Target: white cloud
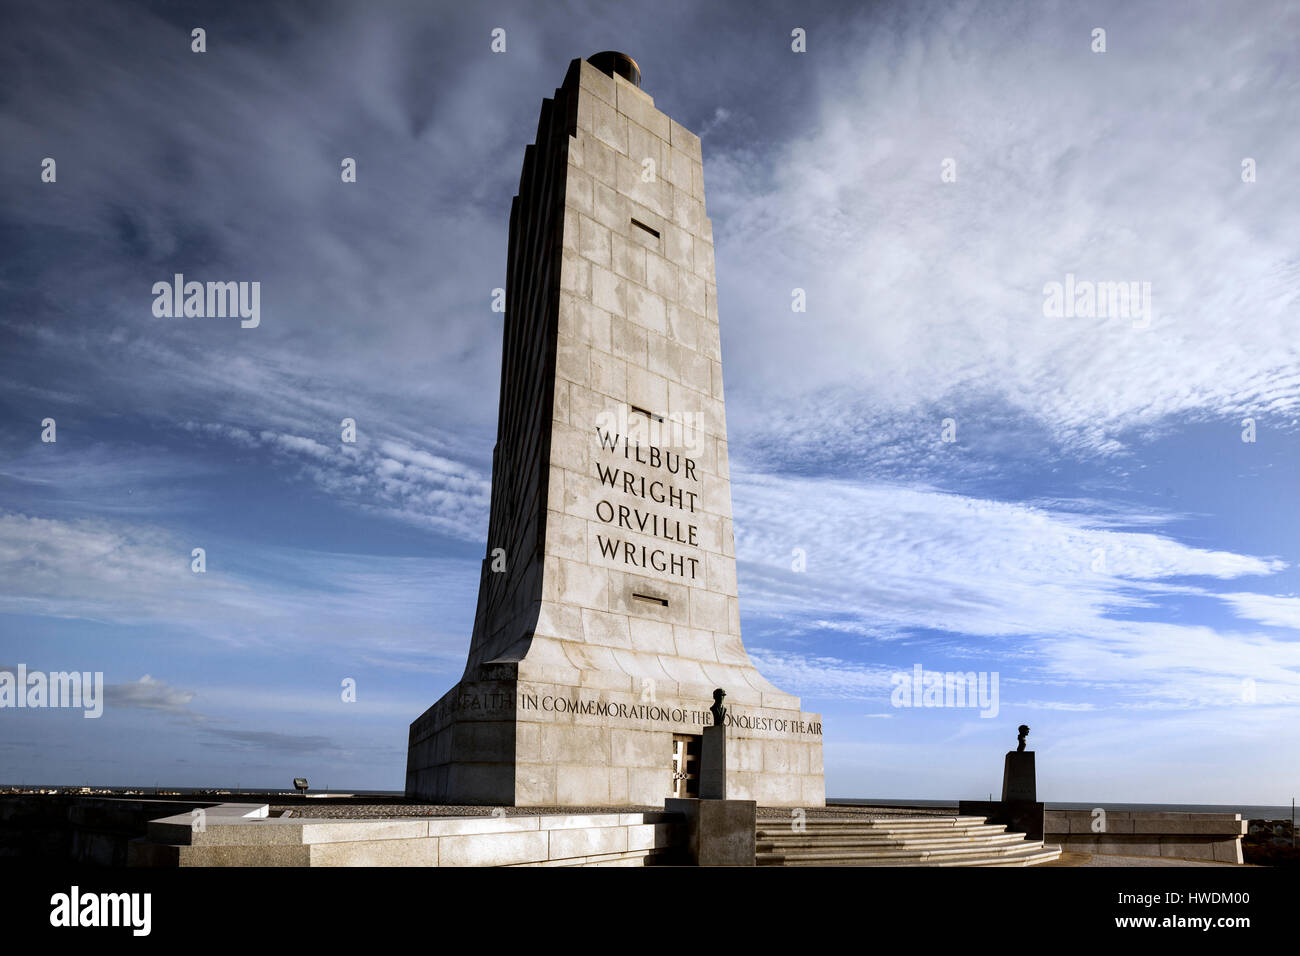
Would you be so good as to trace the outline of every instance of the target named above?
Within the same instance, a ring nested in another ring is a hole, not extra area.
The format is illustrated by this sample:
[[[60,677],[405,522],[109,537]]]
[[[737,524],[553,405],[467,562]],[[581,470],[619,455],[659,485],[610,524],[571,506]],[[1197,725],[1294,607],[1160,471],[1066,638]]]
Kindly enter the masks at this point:
[[[244,647],[309,650],[323,658],[344,651],[351,659],[358,642],[364,643],[368,657],[412,662],[425,668],[440,660],[448,670],[459,669],[473,616],[473,604],[462,599],[478,582],[476,560],[375,557],[259,547],[221,540],[185,541],[177,532],[148,525],[100,519],[56,520],[0,512],[0,578],[6,581],[0,611],[128,625],[148,623],[176,640],[203,640]],[[191,547],[206,546],[207,573],[191,571]]]
[[[1239,617],[1257,621],[1270,626],[1286,628],[1300,631],[1300,598],[1292,596],[1281,596],[1247,593],[1225,593],[1217,596],[1230,605]]]
[[[1300,173],[1289,114],[1300,88],[1294,74],[1257,67],[1289,57],[1291,37],[1221,9],[1199,8],[1196,29],[1169,31],[1164,20],[1111,9],[1112,38],[1142,55],[1091,54],[1079,21],[1024,7],[1013,21],[957,7],[902,23],[850,24],[833,40],[841,68],[823,77],[815,110],[775,156],[758,157],[745,146],[712,148],[705,165],[718,241],[719,298],[733,418],[754,434],[861,455],[861,432],[911,427],[920,416],[928,435],[937,431],[937,413],[980,402],[1041,426],[1056,448],[1086,456],[1114,454],[1133,430],[1188,419],[1217,419],[1232,427],[1247,413],[1274,427],[1294,428],[1300,409],[1300,342],[1292,331],[1300,279],[1294,251],[1300,241],[1300,195],[1288,186]],[[1149,281],[1155,307],[1150,329],[1123,320],[1043,318],[1043,286],[1070,273],[1082,279]],[[871,411],[859,430],[824,412],[856,394]],[[1272,169],[1252,185],[1239,178],[1243,153]],[[791,288],[807,291],[808,313],[791,313]],[[958,182],[940,182],[940,163],[957,160]],[[1262,15],[1296,23],[1295,10],[1279,6]]]
[[[1215,593],[1186,579],[1224,580],[1273,574],[1287,566],[1280,560],[1187,546],[1160,533],[1116,531],[1113,515],[1096,528],[1085,514],[889,485],[735,473],[736,512],[745,518],[736,526],[742,604],[747,614],[799,621],[806,636],[832,607],[839,613],[838,640],[869,640],[874,632],[946,632],[961,639],[967,651],[982,644],[990,657],[1033,668],[1044,676],[1110,684],[1121,699],[1186,707],[1241,699],[1243,680],[1254,680],[1259,701],[1300,701],[1300,642],[1263,634],[1229,632],[1163,620],[1162,600]],[[773,655],[758,666],[777,684],[833,696],[845,685],[863,686],[870,671],[825,670],[826,639],[818,639],[818,652],[805,662]],[[806,572],[793,572],[789,555],[794,547],[806,552]],[[1014,648],[996,639],[1014,637]]]
[[[196,694],[169,685],[146,674],[136,681],[107,685],[105,689],[106,702],[111,706],[149,709],[175,714],[193,714],[187,707]]]

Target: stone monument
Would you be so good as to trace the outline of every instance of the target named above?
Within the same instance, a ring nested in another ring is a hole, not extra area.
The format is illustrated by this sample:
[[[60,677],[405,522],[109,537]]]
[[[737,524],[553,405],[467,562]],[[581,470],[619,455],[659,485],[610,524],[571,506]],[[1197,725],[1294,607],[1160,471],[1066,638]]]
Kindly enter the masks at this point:
[[[728,796],[774,806],[822,806],[825,800],[820,719],[762,677],[747,657],[740,634],[712,230],[705,211],[700,140],[654,106],[630,57],[608,52],[571,63],[563,83],[542,105],[535,143],[527,147],[510,223],[501,388],[488,536],[467,663],[461,680],[410,726],[406,788],[408,798],[444,804],[658,806],[667,798],[699,796],[699,759],[713,688],[727,687],[725,773]]]

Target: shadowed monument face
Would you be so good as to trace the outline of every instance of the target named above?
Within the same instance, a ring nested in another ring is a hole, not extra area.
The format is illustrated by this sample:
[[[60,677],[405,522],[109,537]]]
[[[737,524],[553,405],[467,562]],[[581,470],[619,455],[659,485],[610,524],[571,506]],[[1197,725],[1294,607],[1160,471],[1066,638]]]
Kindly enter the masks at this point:
[[[820,718],[765,680],[748,660],[740,634],[711,223],[705,214],[700,139],[659,111],[639,87],[640,69],[624,54],[605,53],[572,62],[563,84],[542,106],[535,144],[528,146],[510,224],[502,378],[488,538],[467,665],[461,681],[411,725],[406,788],[409,797],[433,802],[519,805],[658,805],[675,792],[674,757],[683,765],[712,719],[713,689],[727,691],[727,797],[776,806],[824,805]]]

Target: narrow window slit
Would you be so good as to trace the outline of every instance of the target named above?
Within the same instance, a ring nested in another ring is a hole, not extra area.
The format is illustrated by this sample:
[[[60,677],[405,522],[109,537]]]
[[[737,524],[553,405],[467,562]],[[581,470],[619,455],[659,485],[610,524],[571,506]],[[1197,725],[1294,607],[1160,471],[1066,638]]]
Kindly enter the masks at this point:
[[[663,416],[657,415],[647,410],[634,405],[629,405],[629,411],[634,414],[641,414],[649,420],[660,422],[664,422]]]
[[[644,601],[666,607],[670,604],[667,599],[638,593],[633,593],[631,597]]]
[[[660,237],[660,232],[634,218],[631,221],[632,225],[638,227],[651,235],[657,239]]]

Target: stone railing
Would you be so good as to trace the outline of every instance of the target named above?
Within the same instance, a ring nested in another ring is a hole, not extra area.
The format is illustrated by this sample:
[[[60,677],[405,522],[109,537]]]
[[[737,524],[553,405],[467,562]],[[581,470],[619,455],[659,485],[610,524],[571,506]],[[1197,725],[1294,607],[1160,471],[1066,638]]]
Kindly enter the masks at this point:
[[[1088,810],[1046,810],[1044,814],[1044,838],[1048,844],[1059,844],[1064,850],[1100,854],[1170,857],[1242,864],[1241,836],[1245,835],[1247,824],[1239,814],[1217,813],[1134,811],[1107,811],[1103,814]]]

